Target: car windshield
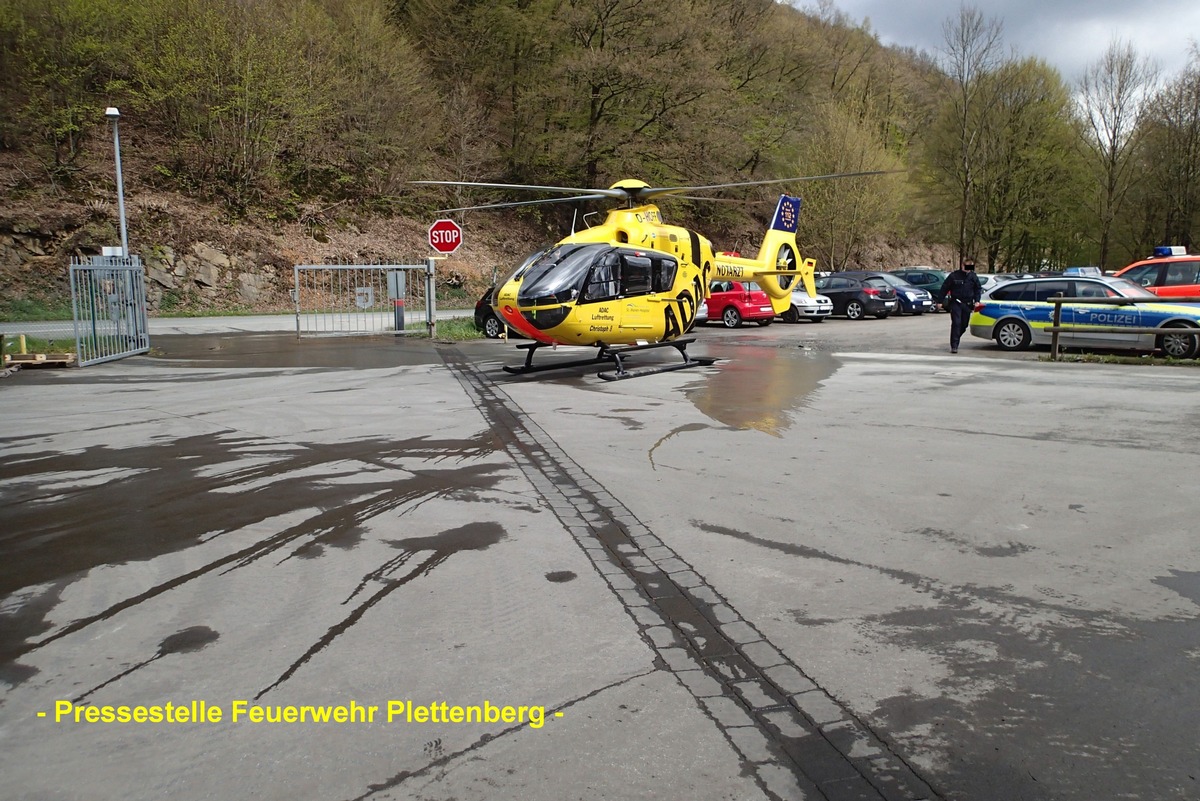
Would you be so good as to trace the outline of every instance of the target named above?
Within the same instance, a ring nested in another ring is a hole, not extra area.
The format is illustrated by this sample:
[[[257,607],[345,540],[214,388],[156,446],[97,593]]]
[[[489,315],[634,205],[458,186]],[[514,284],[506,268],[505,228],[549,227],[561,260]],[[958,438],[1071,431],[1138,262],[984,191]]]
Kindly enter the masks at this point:
[[[1109,278],[1106,283],[1119,292],[1121,296],[1129,298],[1143,298],[1145,297],[1155,298],[1159,297],[1140,285],[1124,278]]]

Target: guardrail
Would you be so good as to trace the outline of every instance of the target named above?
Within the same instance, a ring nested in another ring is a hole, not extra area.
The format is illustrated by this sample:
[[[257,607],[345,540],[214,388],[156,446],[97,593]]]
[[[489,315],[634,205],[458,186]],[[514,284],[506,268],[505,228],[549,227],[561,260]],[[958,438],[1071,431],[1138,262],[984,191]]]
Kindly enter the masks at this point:
[[[1164,329],[1160,327],[1104,327],[1071,325],[1063,326],[1061,322],[1062,304],[1067,303],[1102,305],[1137,305],[1143,303],[1200,303],[1200,297],[1157,297],[1153,299],[1145,298],[1110,298],[1082,297],[1070,298],[1059,295],[1046,300],[1055,305],[1051,327],[1044,329],[1052,333],[1051,354],[1052,360],[1058,360],[1060,354],[1059,333],[1063,332],[1070,333],[1080,331],[1100,333],[1162,334]],[[1176,335],[1200,336],[1200,327],[1195,328],[1172,328],[1169,333]]]

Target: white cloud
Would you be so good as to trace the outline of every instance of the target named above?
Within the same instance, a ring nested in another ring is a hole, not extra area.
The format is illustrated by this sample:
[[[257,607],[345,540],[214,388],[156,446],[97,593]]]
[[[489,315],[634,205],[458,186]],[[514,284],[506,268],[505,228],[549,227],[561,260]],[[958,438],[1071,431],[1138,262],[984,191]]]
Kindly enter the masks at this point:
[[[1114,37],[1131,42],[1139,54],[1154,59],[1169,77],[1179,73],[1188,63],[1191,47],[1200,37],[1200,4],[1192,0],[1144,0],[1135,4],[1120,0],[995,0],[973,4],[987,18],[1002,21],[1004,44],[1022,56],[1037,56],[1058,69],[1067,81],[1074,82],[1085,68],[1101,56]],[[912,0],[903,4],[890,0],[833,0],[833,5],[857,23],[868,20],[872,31],[886,44],[912,47],[935,54],[944,47],[943,24],[959,15],[960,3],[941,0]],[[793,0],[798,7],[812,9],[816,4]]]

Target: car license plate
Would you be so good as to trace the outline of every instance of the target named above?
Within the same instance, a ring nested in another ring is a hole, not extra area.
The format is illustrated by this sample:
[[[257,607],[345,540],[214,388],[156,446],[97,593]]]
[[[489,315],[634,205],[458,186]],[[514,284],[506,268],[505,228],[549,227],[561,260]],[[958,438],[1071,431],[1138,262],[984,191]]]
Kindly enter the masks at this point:
[[[765,307],[760,307],[760,311],[767,313],[772,312],[773,310],[774,309],[770,306],[763,306]]]

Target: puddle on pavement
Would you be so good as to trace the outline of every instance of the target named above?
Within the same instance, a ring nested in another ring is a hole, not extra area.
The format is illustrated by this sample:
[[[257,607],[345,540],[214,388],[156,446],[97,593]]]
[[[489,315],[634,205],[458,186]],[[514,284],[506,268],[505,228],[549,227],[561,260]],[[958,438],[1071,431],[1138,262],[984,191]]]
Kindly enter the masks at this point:
[[[828,354],[791,348],[739,346],[733,357],[719,361],[716,371],[708,370],[704,380],[691,383],[685,389],[687,396],[702,413],[719,422],[740,429],[754,429],[777,436],[792,425],[794,412],[806,406],[812,392],[836,372],[840,364]]]
[[[1162,576],[1154,579],[1154,583],[1168,588],[1200,607],[1200,573],[1181,571],[1172,569],[1169,576]]]
[[[274,333],[270,334],[223,333],[203,335],[157,335],[152,338],[150,358],[186,363],[190,366],[222,368],[233,367],[266,368],[385,368],[404,365],[441,364],[431,340],[389,336],[355,337],[339,336],[298,338],[293,334]]]

